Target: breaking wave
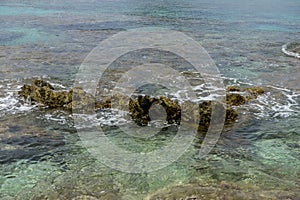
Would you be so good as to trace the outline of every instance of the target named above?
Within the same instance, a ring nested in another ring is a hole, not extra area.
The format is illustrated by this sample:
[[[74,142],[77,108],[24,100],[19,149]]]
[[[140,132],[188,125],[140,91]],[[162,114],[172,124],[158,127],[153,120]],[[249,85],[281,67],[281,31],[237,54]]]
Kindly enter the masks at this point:
[[[288,43],[290,44],[286,44],[282,46],[282,52],[287,55],[290,56],[298,58],[300,58],[300,53],[295,52],[296,47],[298,49],[300,49],[300,44],[298,43]]]

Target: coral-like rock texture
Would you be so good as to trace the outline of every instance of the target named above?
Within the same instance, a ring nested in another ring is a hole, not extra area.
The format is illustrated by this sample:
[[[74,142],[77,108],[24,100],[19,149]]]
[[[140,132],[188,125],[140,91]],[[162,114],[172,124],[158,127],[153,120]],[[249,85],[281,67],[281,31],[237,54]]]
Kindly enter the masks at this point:
[[[150,112],[157,112],[152,107],[160,108],[164,109],[166,117],[165,119],[168,124],[180,124],[182,119],[192,118],[194,116],[198,114],[199,118],[199,126],[198,130],[207,130],[211,122],[212,112],[213,107],[214,111],[222,113],[222,108],[225,112],[225,124],[233,123],[238,117],[237,107],[247,103],[249,101],[255,99],[260,95],[264,94],[265,90],[263,88],[259,87],[242,88],[237,86],[227,86],[226,103],[220,103],[213,101],[203,101],[195,107],[192,107],[196,105],[190,102],[185,102],[181,105],[175,100],[164,96],[154,97],[139,95],[135,97],[131,97],[128,104],[130,116],[139,126],[146,126],[151,120]],[[81,112],[95,112],[95,110],[107,108],[111,108],[111,101],[117,102],[124,101],[125,98],[121,95],[112,97],[103,102],[96,102],[96,98],[92,95],[86,92],[81,88],[75,87],[68,91],[56,91],[53,86],[47,82],[42,80],[33,80],[31,85],[24,85],[19,92],[19,94],[23,99],[46,106],[50,108],[56,108],[73,109],[76,113]],[[182,105],[189,113],[182,114]]]

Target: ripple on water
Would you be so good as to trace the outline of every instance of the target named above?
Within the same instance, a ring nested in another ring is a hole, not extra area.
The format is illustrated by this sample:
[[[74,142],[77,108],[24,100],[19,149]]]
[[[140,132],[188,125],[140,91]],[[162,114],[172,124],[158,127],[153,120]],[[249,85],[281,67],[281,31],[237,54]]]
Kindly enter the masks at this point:
[[[45,32],[42,30],[37,29],[39,28],[28,28],[21,27],[17,28],[13,28],[15,29],[9,28],[0,31],[0,45],[9,46],[23,45],[30,44],[35,44],[39,43],[44,42],[56,41],[57,39],[56,35],[50,34],[52,33]]]
[[[92,163],[90,167],[86,167],[90,158],[85,158],[80,150],[78,153],[73,155],[76,161],[67,165],[73,167],[70,171],[54,178],[52,182],[58,190],[50,191],[55,198],[64,198],[68,199],[77,198],[81,195],[100,197],[106,195],[110,197],[114,197],[118,196],[120,191],[116,191],[115,188],[124,189],[121,194],[132,196],[133,191],[138,190],[140,196],[145,196],[141,191],[147,192],[159,189],[158,185],[163,186],[184,180],[188,180],[195,169],[188,170],[184,168],[187,164],[192,162],[191,159],[183,160],[181,165],[175,164],[157,173],[143,179],[131,175],[126,176],[118,173],[112,176],[113,172],[108,169],[101,169],[93,174],[90,173],[95,166]],[[26,158],[32,161],[44,162],[43,158],[48,156],[52,157],[52,149],[58,149],[63,145],[64,138],[60,135],[45,133],[44,127],[37,129],[38,123],[34,122],[43,121],[49,125],[57,124],[66,125],[71,119],[68,113],[61,112],[49,109],[46,113],[41,111],[42,115],[35,115],[34,112],[24,112],[27,119],[20,119],[17,121],[8,121],[4,123],[2,136],[1,141],[6,146],[3,150],[4,160],[9,156],[16,155],[12,160],[12,164],[22,159],[18,157]],[[294,110],[297,108],[298,98],[297,94],[291,91],[278,88],[272,88],[276,93],[271,92],[266,94],[260,99],[255,100],[248,105],[252,110],[257,109],[257,113],[261,113],[262,116],[256,115],[257,119],[269,118],[272,119],[274,115],[273,110],[275,113],[286,112],[286,108],[282,110],[278,109],[274,111],[273,108],[278,108],[278,103],[283,106],[288,106],[289,109]],[[102,125],[109,127],[122,124],[126,125],[127,121],[123,119],[123,114],[116,111],[111,112],[103,110],[92,116],[83,116],[83,120],[86,120],[91,127]],[[228,162],[229,165],[218,176],[219,178],[234,179],[237,173],[241,173],[242,178],[248,177],[251,181],[259,176],[259,170],[256,170],[252,173],[245,175],[243,171],[238,171],[238,167]],[[37,183],[35,189],[29,188],[33,185],[28,184],[28,195],[39,197],[51,195],[48,192],[40,193],[54,186],[45,184],[42,181]],[[252,156],[242,156],[242,150],[226,155],[241,161],[233,163],[244,163],[244,170],[249,167],[245,160]],[[6,91],[12,92],[12,98],[16,98],[15,94],[17,88],[8,84],[3,84],[2,88],[7,99],[11,98]],[[226,152],[215,155],[219,163],[226,163],[223,157]],[[266,145],[262,145],[267,149],[260,149],[260,157],[267,158],[263,152],[270,148]],[[28,118],[31,114],[34,126],[22,125],[23,122],[29,123],[30,119]],[[84,193],[87,191],[105,191],[99,194]],[[60,84],[55,86],[61,89],[65,88]],[[286,149],[282,149],[283,155],[291,152],[285,152]],[[270,166],[274,162],[280,162],[277,160],[271,160]],[[45,175],[41,179],[46,179],[51,177]],[[150,187],[151,180],[156,187]],[[249,193],[243,191],[240,195],[245,195]],[[147,180],[147,182],[139,183],[140,180]],[[166,178],[165,182],[160,180],[162,177]],[[266,192],[269,196],[276,195]],[[197,90],[202,91],[201,85]],[[228,196],[237,194],[227,193]],[[116,142],[123,140],[116,138]],[[232,140],[231,142],[239,142],[238,138],[236,141]],[[9,193],[5,185],[6,194]],[[279,119],[285,116],[278,115]],[[262,176],[268,180],[268,176]],[[175,178],[169,181],[169,177]],[[263,190],[259,195],[264,194]],[[5,160],[4,164],[9,164]],[[83,165],[78,165],[81,161]],[[262,165],[267,165],[267,163],[262,163]],[[73,175],[78,173],[78,177]],[[105,174],[104,178],[100,174]],[[99,183],[99,179],[104,181]],[[270,184],[275,184],[272,180]],[[131,181],[136,180],[135,184]],[[295,166],[290,169],[294,170]],[[159,181],[155,178],[159,177]],[[27,187],[17,186],[23,188]]]
[[[19,162],[12,163],[8,165],[6,164],[1,164],[0,168],[1,170],[1,176],[0,180],[1,184],[0,191],[0,199],[16,199],[17,194],[27,189],[30,190],[42,179],[48,178],[50,174],[54,177],[60,175],[62,171],[59,165],[48,161],[35,162],[31,163],[30,162],[18,161]],[[28,195],[32,195],[30,192],[23,196],[24,199],[28,199]]]
[[[300,111],[299,107],[300,99],[300,93],[295,92],[288,89],[278,87],[270,86],[270,91],[268,91],[265,95],[261,96],[257,99],[257,103],[254,103],[253,106],[254,107],[260,111],[254,114],[256,115],[256,116],[261,119],[267,119],[271,120],[292,117],[299,116]]]
[[[36,123],[33,122],[37,121],[33,118],[31,122],[28,122],[22,117],[18,118],[14,118],[2,120],[0,126],[0,142],[1,146],[0,150],[1,152],[0,159],[0,163],[2,164],[14,162],[21,160],[39,161],[45,158],[54,154],[58,147],[64,146],[65,142],[63,137],[59,134],[55,133],[48,133],[41,127]],[[29,118],[29,116],[26,117]]]

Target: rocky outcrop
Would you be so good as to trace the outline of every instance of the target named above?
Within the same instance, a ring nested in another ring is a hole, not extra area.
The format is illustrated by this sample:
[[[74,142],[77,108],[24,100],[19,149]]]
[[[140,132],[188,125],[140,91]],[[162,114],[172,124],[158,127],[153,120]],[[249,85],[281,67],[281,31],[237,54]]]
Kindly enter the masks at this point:
[[[181,114],[181,108],[178,102],[162,96],[163,97],[156,98],[148,96],[139,96],[135,99],[130,98],[129,105],[129,109],[132,119],[134,119],[137,124],[142,125],[147,125],[151,119],[149,115],[150,108],[155,104],[162,106],[165,110],[167,117],[166,116],[166,121],[171,124],[175,123],[179,123]]]
[[[185,118],[193,116],[193,113],[186,113],[191,116],[182,116],[181,107],[178,102],[165,97],[156,98],[147,96],[139,96],[135,99],[130,99],[129,105],[129,109],[132,119],[138,124],[143,126],[148,124],[151,120],[150,113],[150,109],[154,104],[158,104],[163,107],[166,113],[166,121],[170,124],[180,124],[181,117],[185,117]],[[199,129],[206,130],[209,126],[211,120],[212,110],[212,104],[215,102],[209,101],[205,101],[200,103],[198,107],[199,117],[200,115],[199,124]],[[226,114],[225,123],[234,122],[237,118],[238,115],[236,110],[229,106],[226,109]],[[186,102],[185,105],[186,109],[192,111],[192,107],[194,104]],[[187,107],[190,106],[190,108]]]
[[[50,108],[56,108],[65,107],[70,103],[72,102],[72,93],[68,91],[55,91],[53,86],[50,84],[42,80],[33,80],[31,85],[24,85],[19,93],[19,95],[25,99],[25,100],[44,105]]]
[[[45,81],[41,80],[33,80],[31,85],[27,85],[22,86],[19,92],[19,96],[25,100],[33,104],[37,104],[45,106],[49,108],[70,109],[76,109],[76,111],[84,110],[90,108],[95,108],[95,98],[90,94],[86,92],[81,88],[75,87],[68,91],[60,91],[62,90],[57,91],[52,85]]]
[[[226,102],[227,104],[233,106],[237,106],[245,104],[248,101],[255,99],[260,95],[264,94],[265,92],[265,90],[261,87],[253,87],[243,88],[236,86],[229,86],[227,87]]]
[[[137,124],[142,125],[147,125],[151,120],[149,111],[152,105],[158,104],[162,106],[165,110],[167,115],[166,121],[171,124],[176,123],[180,123],[181,114],[181,108],[177,101],[171,100],[170,98],[162,97],[157,98],[153,97],[145,96],[139,96],[134,99],[131,98],[129,104],[129,110],[131,114],[132,119],[134,119]],[[234,106],[240,106],[247,103],[249,101],[256,98],[260,95],[264,93],[264,89],[260,87],[241,88],[237,86],[230,86],[227,88],[226,101],[226,112],[225,123],[228,124],[233,122],[237,119],[238,115],[238,111],[232,107]],[[204,130],[208,128],[211,120],[212,110],[212,104],[216,102],[208,101],[204,101],[199,104],[199,113],[200,117],[199,122],[199,128]]]
[[[96,101],[95,97],[90,94],[85,92],[82,88],[76,87],[68,91],[56,91],[52,85],[42,80],[33,80],[31,85],[24,85],[19,93],[20,96],[26,100],[52,108],[76,109],[76,114],[81,111],[88,112],[93,112],[98,109],[111,108],[111,101],[117,102],[124,101],[124,96],[115,96],[103,102]],[[177,101],[163,96],[159,97],[154,97],[138,95],[137,97],[129,99],[128,105],[130,114],[132,118],[138,125],[143,126],[147,125],[151,121],[150,112],[156,105],[164,110],[166,115],[165,120],[170,124],[180,124],[181,118],[190,116],[182,116],[182,109],[180,105]],[[226,112],[225,123],[228,124],[233,122],[238,118],[238,113],[234,107],[242,105],[264,93],[264,89],[260,87],[243,88],[236,86],[230,86],[227,88],[226,101]],[[199,129],[206,130],[209,126],[211,119],[213,104],[217,109],[216,102],[208,101],[204,101],[199,104],[198,110],[193,108],[194,104],[185,101],[184,106],[190,111],[189,115],[195,114],[195,112],[199,112],[200,119],[199,120]]]
[[[246,99],[243,95],[235,93],[230,93],[226,95],[226,103],[231,106],[237,106],[242,105],[246,103]]]

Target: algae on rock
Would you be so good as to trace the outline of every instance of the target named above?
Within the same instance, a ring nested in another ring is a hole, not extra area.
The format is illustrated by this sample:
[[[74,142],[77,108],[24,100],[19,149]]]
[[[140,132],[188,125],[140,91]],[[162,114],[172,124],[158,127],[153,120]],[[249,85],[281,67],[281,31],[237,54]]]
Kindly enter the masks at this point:
[[[31,85],[24,85],[19,93],[20,96],[27,100],[41,104],[49,107],[50,108],[56,108],[63,107],[72,102],[72,96],[70,92],[66,91],[55,91],[53,86],[50,84],[42,80],[33,80]]]
[[[33,80],[31,85],[24,85],[19,92],[19,95],[26,100],[30,100],[31,102],[41,104],[50,108],[55,108],[72,109],[77,113],[94,113],[97,109],[112,108],[112,102],[115,102],[128,105],[130,115],[133,120],[140,126],[146,126],[151,121],[150,112],[157,112],[152,110],[155,107],[164,109],[165,113],[165,121],[170,124],[180,124],[182,119],[188,119],[198,115],[199,117],[199,126],[198,130],[207,130],[211,122],[212,112],[212,108],[224,109],[225,113],[225,124],[227,124],[235,122],[238,116],[238,112],[232,106],[240,106],[264,93],[264,89],[260,87],[243,88],[236,86],[227,86],[226,103],[218,103],[222,106],[217,106],[218,102],[212,101],[203,101],[194,108],[195,104],[190,102],[185,102],[181,105],[175,100],[164,96],[154,97],[139,95],[129,98],[128,104],[125,102],[126,97],[121,95],[115,95],[103,102],[97,101],[93,95],[86,92],[81,87],[75,87],[68,91],[56,91],[52,85],[42,80]],[[181,113],[183,108],[189,110],[188,114]]]

